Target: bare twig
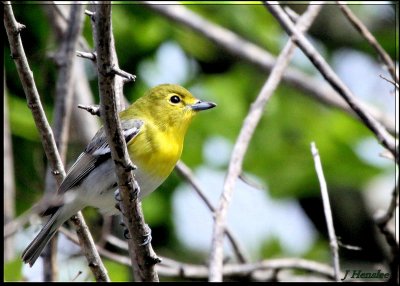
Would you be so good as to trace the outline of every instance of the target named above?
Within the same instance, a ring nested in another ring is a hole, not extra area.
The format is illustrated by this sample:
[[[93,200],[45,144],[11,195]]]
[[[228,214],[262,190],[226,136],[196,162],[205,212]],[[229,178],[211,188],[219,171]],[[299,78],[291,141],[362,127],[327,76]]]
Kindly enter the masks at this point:
[[[244,60],[269,74],[276,63],[276,58],[265,50],[254,44],[246,40],[229,30],[210,22],[176,2],[169,3],[178,5],[157,5],[153,2],[143,1],[149,9],[153,10],[175,22],[180,23],[184,26],[194,30],[231,54],[239,58]],[[289,67],[285,72],[282,78],[283,81],[302,92],[301,94],[311,97],[329,106],[335,107],[360,120],[356,114],[346,103],[331,86],[317,78],[308,75],[294,68]],[[393,134],[397,133],[394,119],[372,106],[364,104],[364,108],[388,129]]]
[[[97,58],[97,56],[95,52],[88,52],[78,51],[77,50],[76,55],[79,57],[88,59],[94,62],[96,62]]]
[[[394,63],[390,57],[387,53],[382,47],[372,34],[367,28],[357,17],[345,3],[341,1],[336,1],[339,5],[340,8],[346,17],[350,22],[356,29],[368,42],[375,50],[378,54],[383,62],[387,67],[392,78],[397,82],[399,81],[398,75],[396,75],[396,68]]]
[[[392,193],[392,198],[388,208],[384,215],[376,219],[377,223],[380,224],[384,224],[386,225],[392,218],[395,212],[395,210],[398,205],[399,196],[399,192],[398,183],[397,183]]]
[[[339,247],[342,248],[354,251],[361,251],[362,249],[361,247],[347,244],[345,244],[340,241],[340,237],[337,237],[337,242]]]
[[[119,111],[123,110],[125,105],[123,99],[123,86],[125,82],[123,77],[113,77],[113,84],[115,92],[114,95],[116,99],[117,109]],[[91,21],[94,43],[94,51],[97,61],[98,51],[98,42],[102,39],[103,35],[98,33],[97,26],[96,19],[96,12],[85,10],[85,14],[89,15]],[[112,62],[112,66],[107,66],[107,71],[105,68],[104,71],[107,74],[116,74],[112,72],[114,68],[119,68],[118,58],[116,53],[115,46],[115,42],[113,33],[111,33],[109,38],[111,50],[109,51],[109,55]],[[93,6],[96,11],[99,6],[94,4]],[[96,63],[98,67],[98,62],[96,62]]]
[[[90,17],[94,17],[95,14],[96,13],[89,10],[85,10],[85,14],[89,16]]]
[[[367,128],[370,129],[377,138],[379,142],[393,154],[397,162],[397,148],[395,139],[391,136],[379,122],[366,111],[362,103],[358,100],[341,80],[318,52],[302,33],[298,31],[279,5],[274,1],[266,1],[265,3],[268,9],[271,13],[279,22],[286,31],[292,38],[298,46],[318,70],[321,74],[342,97],[359,117]]]
[[[265,281],[266,277],[272,277],[265,272],[276,270],[302,270],[334,280],[334,271],[332,267],[328,265],[309,260],[294,258],[281,258],[279,259],[271,259],[252,263],[230,264],[225,265],[223,272],[224,278],[238,279],[243,278],[258,281]],[[162,257],[162,263],[155,265],[160,276],[173,278],[198,279],[206,279],[208,276],[208,267],[205,265],[188,264],[164,257]],[[102,248],[98,247],[99,253],[103,256],[124,265],[130,266],[131,262],[129,258],[123,255],[112,253]],[[128,249],[126,243],[113,236],[108,236],[107,241],[124,250]],[[68,237],[73,243],[78,243],[76,236],[70,231],[63,227],[59,230]]]
[[[125,82],[134,81],[135,81],[136,77],[136,76],[124,71],[117,67],[112,67],[110,72],[116,75],[118,75],[124,78]],[[77,51],[76,53],[78,57],[85,58],[95,62],[97,61],[97,56],[96,52],[90,52],[92,53],[87,52]]]
[[[276,64],[272,70],[270,75],[256,99],[252,104],[249,112],[244,121],[239,135],[232,152],[232,156],[229,164],[228,173],[225,180],[222,193],[219,202],[216,213],[213,231],[211,251],[209,258],[210,271],[209,274],[209,281],[222,281],[223,247],[223,235],[228,207],[236,181],[242,170],[242,162],[255,129],[263,113],[264,108],[267,102],[278,85],[285,69],[288,65],[294,50],[295,46],[290,39],[277,59]],[[298,27],[302,30],[307,29],[320,10],[320,5],[310,5],[306,12],[300,18],[298,22]]]
[[[389,222],[393,217],[399,204],[399,191],[398,182],[397,182],[394,189],[392,193],[392,198],[388,208],[384,215],[380,216],[381,217],[376,218],[376,222],[381,232],[384,236],[390,248],[391,252],[391,261],[389,261],[389,265],[391,270],[391,274],[390,281],[398,284],[399,276],[399,246],[395,236],[389,229],[388,226]]]
[[[335,280],[340,283],[340,270],[338,250],[339,250],[338,243],[334,228],[332,217],[327,186],[324,176],[321,162],[318,150],[316,147],[315,142],[311,142],[311,151],[314,160],[316,172],[319,180],[322,198],[324,210],[325,217],[329,236],[332,255],[334,272]]]
[[[244,172],[242,172],[238,177],[240,180],[249,186],[255,189],[261,190],[265,190],[265,188],[260,184],[254,180],[253,180],[247,176],[246,176]]]
[[[85,106],[90,106],[94,105],[94,98],[90,88],[85,70],[85,62],[77,60],[74,66],[73,74],[77,80],[74,80],[74,106],[77,102]],[[98,130],[99,124],[96,118],[92,116],[88,116],[85,112],[72,112],[72,121],[71,126],[78,127],[78,128],[70,128],[73,132],[79,128],[77,139],[79,139],[84,146],[90,141],[97,130]],[[56,34],[56,36],[60,42],[68,23],[68,19],[65,11],[68,6],[62,5],[57,5],[52,1],[53,5],[47,5],[43,6],[47,14],[49,21],[51,22]],[[90,49],[85,39],[80,34],[80,41],[79,41],[81,48],[85,51],[89,51]],[[93,67],[97,67],[94,64]]]
[[[212,213],[214,219],[215,218],[214,213],[215,215],[215,208],[210,201],[206,196],[202,190],[200,186],[189,167],[182,161],[179,161],[176,166],[176,169],[179,174],[186,179],[186,181],[190,184],[206,205]],[[249,260],[246,257],[245,253],[238,241],[235,237],[233,233],[227,225],[225,228],[225,233],[232,246],[233,250],[237,257],[239,262],[245,263]]]
[[[101,117],[100,116],[100,106],[85,106],[80,104],[79,103],[78,108],[88,111],[91,114],[97,116]]]
[[[392,84],[393,84],[396,89],[399,89],[399,85],[398,82],[396,82],[392,80],[388,79],[384,76],[383,75],[379,75],[380,77],[381,78]]]
[[[228,264],[224,265],[223,273],[223,277],[232,279],[247,278],[251,280],[257,280],[257,276],[261,276],[261,272],[272,271],[272,272],[286,269],[299,270],[304,270],[333,279],[333,271],[331,267],[317,262],[302,259],[292,258],[283,258],[281,259],[272,259],[253,263],[239,264]],[[190,264],[178,262],[167,258],[163,258],[163,262],[158,267],[160,275],[170,277],[178,277],[194,279],[194,278],[203,279],[207,277],[207,266]],[[262,275],[264,280],[269,276],[271,280],[273,273],[268,274],[270,275]]]
[[[141,205],[138,198],[138,185],[129,166],[132,166],[126,147],[126,143],[122,135],[122,131],[118,115],[117,100],[115,94],[121,91],[116,86],[115,77],[111,70],[114,67],[118,67],[112,38],[111,19],[111,2],[106,2],[101,5],[96,6],[97,9],[93,17],[95,30],[94,35],[96,44],[98,72],[99,78],[99,88],[101,103],[101,112],[104,123],[104,127],[108,140],[117,175],[119,190],[122,201],[120,205],[123,216],[124,222],[127,227],[132,238],[128,240],[131,259],[135,280],[140,281],[158,281],[158,276],[154,266],[160,259],[155,255],[150,243],[143,245],[143,237],[149,234],[146,226],[141,209]]]
[[[79,243],[82,247],[82,250],[86,258],[89,267],[94,275],[97,282],[110,282],[110,278],[108,276],[107,270],[104,265],[100,257],[95,245],[94,241],[86,224],[83,217],[82,213],[78,212],[77,214],[70,219],[74,225],[76,229],[77,235],[79,238]]]
[[[57,183],[60,184],[65,176],[65,173],[60,156],[57,149],[53,134],[42,107],[39,95],[25,54],[19,32],[23,25],[17,23],[13,14],[11,5],[9,1],[7,1],[4,6],[4,22],[13,58],[16,64],[18,73],[28,102],[28,107],[31,109],[34,119],[37,128],[49,163],[56,177]],[[102,263],[94,247],[92,248],[97,259],[91,263],[100,268],[101,268]],[[102,273],[103,281],[109,281],[107,273],[103,271]]]
[[[40,97],[35,83],[33,78],[33,74],[29,66],[22,44],[19,32],[23,26],[15,21],[11,5],[8,0],[4,5],[4,22],[13,59],[14,59],[21,82],[27,99],[28,107],[30,108],[43,145],[46,156],[51,164],[52,170],[59,176],[55,176],[60,184],[65,173],[62,166],[61,159],[56,147],[54,137],[51,128],[46,119],[46,117],[40,101]]]
[[[136,77],[136,76],[129,73],[120,69],[121,68],[116,67],[112,67],[110,71],[116,75],[120,75],[119,76],[125,79],[125,82],[134,81],[135,81]]]
[[[75,75],[79,80],[75,80],[74,91],[74,105],[78,105],[77,102],[84,106],[91,106],[95,109],[94,101],[94,97],[89,84],[87,76],[85,72],[84,65],[84,61],[78,61],[75,67]],[[76,137],[85,145],[91,140],[93,136],[99,128],[99,121],[97,116],[90,116],[85,112],[77,111],[72,113],[72,117],[73,123],[76,128],[74,129],[80,135]]]

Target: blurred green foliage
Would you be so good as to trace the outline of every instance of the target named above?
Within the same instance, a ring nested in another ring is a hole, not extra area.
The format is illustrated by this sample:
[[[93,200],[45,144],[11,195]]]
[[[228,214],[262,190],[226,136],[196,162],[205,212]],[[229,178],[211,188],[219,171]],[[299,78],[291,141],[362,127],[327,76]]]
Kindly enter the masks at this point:
[[[16,281],[21,281],[22,279],[22,275],[21,271],[22,267],[22,260],[18,257],[14,259],[5,263],[4,266],[4,281],[9,281],[7,282]]]
[[[323,162],[324,172],[328,183],[334,189],[347,188],[362,189],[371,178],[385,172],[392,167],[380,168],[367,164],[361,160],[355,151],[355,146],[359,141],[372,136],[370,132],[356,120],[341,112],[322,105],[305,96],[298,90],[281,84],[267,105],[264,115],[256,131],[246,155],[243,169],[263,179],[273,197],[303,197],[319,195],[319,187],[310,150],[310,141],[316,141]],[[268,76],[251,65],[229,54],[200,35],[159,15],[142,5],[113,5],[113,28],[120,68],[138,75],[136,83],[126,85],[124,91],[127,98],[132,101],[139,97],[149,88],[138,73],[138,66],[145,61],[153,60],[160,46],[167,41],[177,43],[186,54],[187,59],[196,62],[196,73],[180,84],[198,91],[198,97],[215,101],[218,107],[197,117],[187,135],[182,160],[193,168],[202,163],[202,148],[205,140],[210,136],[219,135],[234,143],[251,104]],[[22,213],[39,199],[43,191],[46,166],[46,160],[13,62],[9,56],[10,52],[7,40],[4,45],[5,85],[8,90],[8,104],[13,146],[17,194],[17,214]],[[51,122],[57,67],[49,56],[57,50],[58,44],[45,9],[51,9],[51,5],[25,5],[13,5],[16,19],[27,26],[22,33],[22,40],[47,116]],[[277,55],[287,37],[278,24],[262,5],[190,5],[186,7],[212,22],[231,30]],[[194,255],[194,250],[184,249],[176,238],[171,213],[171,197],[174,189],[182,180],[174,173],[158,191],[143,202],[145,217],[153,231],[153,242],[160,255],[166,254],[185,261],[202,260],[202,254]],[[378,57],[342,16],[336,18],[323,16],[330,11],[341,14],[336,6],[325,6],[321,15],[311,29],[311,36],[322,44],[329,55],[344,46],[369,54],[374,60]],[[393,57],[398,54],[398,46],[394,45],[394,18],[375,17],[369,21],[370,27],[382,45]],[[113,281],[127,281],[130,269],[107,260],[106,265]],[[274,238],[265,238],[262,257],[278,256],[284,246]],[[310,258],[330,260],[325,251],[321,256],[321,241],[317,241],[316,247],[306,255]],[[83,35],[92,47],[92,35],[90,21],[86,17]],[[352,6],[360,17],[374,7]],[[90,79],[93,94],[97,97],[97,78]],[[346,31],[352,31],[355,37],[349,37]],[[10,264],[6,264],[5,271],[9,274]],[[81,150],[85,147],[79,142],[71,142],[80,145]],[[387,5],[388,13],[394,8]],[[89,211],[88,216],[97,215]],[[346,28],[338,31],[338,26]],[[21,266],[11,266],[16,270]]]

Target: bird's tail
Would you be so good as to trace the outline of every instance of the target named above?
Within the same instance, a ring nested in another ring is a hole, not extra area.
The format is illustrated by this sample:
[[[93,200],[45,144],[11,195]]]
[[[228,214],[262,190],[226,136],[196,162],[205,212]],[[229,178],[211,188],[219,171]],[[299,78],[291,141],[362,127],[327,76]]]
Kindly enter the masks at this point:
[[[66,221],[60,218],[61,210],[62,209],[58,209],[52,216],[32,242],[28,245],[24,251],[21,256],[23,261],[28,264],[32,267],[32,266],[40,255],[44,248],[52,237],[54,236],[60,226]]]

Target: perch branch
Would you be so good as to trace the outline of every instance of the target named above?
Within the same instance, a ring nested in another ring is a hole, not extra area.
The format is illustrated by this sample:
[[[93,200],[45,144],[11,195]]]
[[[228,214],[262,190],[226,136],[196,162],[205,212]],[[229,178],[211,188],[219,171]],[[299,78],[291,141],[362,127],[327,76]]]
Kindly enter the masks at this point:
[[[126,143],[123,136],[120,121],[119,122],[116,94],[121,91],[116,86],[115,74],[111,72],[112,68],[118,66],[112,38],[111,17],[111,2],[107,1],[100,5],[96,6],[97,10],[91,17],[94,22],[94,37],[96,44],[98,73],[99,79],[99,88],[101,104],[101,112],[105,130],[113,159],[117,176],[120,195],[122,200],[120,205],[123,216],[123,220],[129,231],[131,239],[128,240],[130,255],[135,281],[158,281],[158,276],[154,266],[159,262],[159,258],[155,254],[150,243],[143,245],[143,237],[146,237],[148,230],[144,220],[138,196],[139,187],[129,166],[132,166],[126,147]]]

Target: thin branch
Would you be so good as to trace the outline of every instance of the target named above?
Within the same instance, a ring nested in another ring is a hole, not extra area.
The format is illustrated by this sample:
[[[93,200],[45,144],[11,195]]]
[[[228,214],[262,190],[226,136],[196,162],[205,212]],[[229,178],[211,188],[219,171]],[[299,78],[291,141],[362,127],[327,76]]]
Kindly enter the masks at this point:
[[[112,67],[110,72],[123,78],[125,83],[126,82],[135,81],[136,77],[136,75],[133,75],[125,71],[124,71],[117,67]],[[96,63],[97,59],[97,55],[96,52],[90,52],[92,53],[87,52],[77,51],[76,53],[78,57],[85,58],[90,60]]]
[[[390,281],[398,284],[399,276],[399,246],[395,236],[389,229],[388,225],[391,220],[396,213],[396,209],[399,204],[399,191],[398,182],[397,182],[394,189],[392,193],[392,198],[388,208],[385,214],[375,219],[377,225],[380,231],[385,237],[386,241],[389,246],[391,254],[391,261],[389,261],[389,265],[391,270],[391,274]]]
[[[399,196],[399,192],[398,183],[397,183],[392,193],[392,198],[388,208],[384,215],[383,215],[376,219],[376,221],[378,224],[382,224],[386,225],[393,217],[394,213],[395,215],[395,210],[398,205]]]
[[[331,209],[329,199],[328,191],[326,182],[324,176],[321,162],[318,150],[316,147],[315,142],[311,142],[311,151],[314,160],[316,172],[319,180],[322,198],[324,211],[330,242],[331,251],[332,253],[335,280],[340,283],[340,270],[338,250],[339,250],[338,243],[334,228]]]
[[[76,228],[77,235],[79,238],[79,244],[86,247],[81,247],[83,252],[88,263],[88,265],[94,275],[97,282],[110,282],[110,278],[108,276],[107,270],[104,265],[96,248],[94,241],[88,228],[84,220],[82,213],[78,212],[75,216],[73,216],[70,220]]]
[[[54,173],[59,174],[55,177],[60,185],[65,174],[55,142],[54,137],[40,101],[40,97],[31,71],[23,48],[19,32],[23,26],[15,21],[11,5],[8,0],[4,5],[4,23],[11,51],[11,57],[14,59],[17,69],[27,100],[28,106],[31,110],[36,126],[39,131],[39,135],[48,160]]]
[[[116,75],[118,75],[126,80],[124,82],[135,81],[136,77],[136,75],[133,75],[127,72],[122,70],[119,68],[114,66],[114,67],[111,68],[111,72]]]
[[[94,97],[89,84],[87,76],[85,72],[84,65],[84,61],[78,61],[74,73],[75,77],[80,80],[75,80],[74,91],[74,105],[79,105],[76,103],[81,103],[81,106],[90,106],[94,107]],[[78,138],[84,146],[91,140],[93,136],[99,128],[99,121],[97,117],[93,116],[88,116],[86,112],[82,112],[78,110],[72,114],[73,125],[77,128],[73,128],[75,129]]]
[[[80,103],[77,107],[81,109],[85,110],[91,114],[95,116],[99,116],[100,118],[100,106],[86,106],[81,104]]]
[[[44,113],[36,85],[33,78],[33,74],[29,66],[22,44],[19,32],[22,25],[18,24],[15,20],[10,2],[8,0],[4,5],[4,24],[7,34],[12,56],[16,64],[17,69],[25,94],[27,98],[28,106],[31,110],[37,128],[49,163],[53,171],[52,172],[56,177],[57,183],[60,184],[65,177],[65,173],[60,156],[58,152],[52,131]],[[101,267],[102,263],[97,253],[96,260],[92,262],[96,267]],[[106,271],[101,275],[106,278],[102,281],[109,281]]]
[[[89,10],[85,10],[85,14],[89,16],[90,17],[94,17],[95,16],[95,12],[93,12]]]
[[[350,22],[356,29],[367,41],[375,50],[378,54],[380,58],[387,67],[392,78],[397,82],[399,81],[398,75],[396,75],[396,68],[394,63],[391,58],[368,29],[357,17],[345,3],[341,1],[336,1],[339,5],[339,6],[343,13]]]
[[[215,218],[215,213],[216,209],[215,208],[210,201],[206,196],[198,183],[189,167],[183,162],[179,161],[176,166],[176,169],[179,175],[181,175],[193,188],[212,213],[214,220]],[[237,257],[238,261],[245,264],[248,260],[246,257],[245,253],[238,241],[231,230],[227,225],[225,228],[225,233],[232,246],[233,250]]]
[[[393,84],[396,89],[399,89],[399,85],[398,82],[396,82],[392,80],[388,79],[382,75],[378,75],[381,76],[379,77],[392,84]]]
[[[88,82],[87,76],[85,70],[85,62],[77,60],[74,66],[73,76],[79,80],[74,80],[74,106],[78,102],[85,106],[90,106],[94,105],[94,98]],[[70,130],[79,134],[78,138],[84,146],[88,143],[99,128],[98,120],[94,116],[89,116],[83,112],[72,112],[72,121],[71,126],[75,126]],[[47,14],[49,20],[52,24],[52,26],[56,32],[56,36],[61,38],[67,26],[68,20],[67,16],[64,10],[68,7],[64,5],[57,5],[52,1],[53,5],[47,5],[43,6]],[[84,51],[90,51],[89,47],[85,39],[80,34],[80,44]],[[94,64],[93,67],[97,67]],[[78,127],[80,131],[77,131]]]
[[[98,55],[99,43],[102,39],[103,35],[98,32],[97,26],[104,23],[96,23],[97,15],[96,17],[96,12],[85,10],[85,14],[86,14],[90,17],[91,21],[94,43],[94,53],[97,58]],[[113,77],[113,84],[115,92],[114,95],[116,99],[117,110],[119,111],[123,110],[125,105],[123,99],[123,86],[125,82],[122,77]],[[106,74],[112,75],[114,68],[119,68],[118,58],[116,53],[115,46],[115,42],[113,33],[110,33],[109,42],[110,49],[109,54],[112,65],[107,67],[103,69]],[[93,8],[97,10],[100,5],[92,4]],[[98,62],[96,62],[97,66],[98,68]]]
[[[232,152],[232,156],[229,164],[228,173],[225,180],[222,193],[219,202],[216,213],[213,231],[211,251],[209,258],[210,271],[209,274],[209,281],[215,282],[222,281],[223,253],[223,236],[228,208],[236,181],[242,170],[243,159],[248,147],[250,141],[257,125],[260,120],[267,102],[272,95],[279,83],[285,70],[289,63],[295,49],[295,45],[289,40],[280,54],[273,69],[268,79],[265,83],[256,99],[252,104],[249,112],[244,121],[239,135]],[[321,5],[310,5],[305,13],[300,18],[297,25],[301,30],[305,30],[309,27],[321,8]]]
[[[267,277],[272,277],[267,272],[274,270],[278,271],[283,270],[300,270],[309,272],[333,280],[334,278],[334,271],[331,266],[310,260],[295,258],[282,258],[278,259],[271,259],[253,263],[233,264],[228,264],[224,266],[223,273],[224,278],[237,279],[243,278],[256,281],[265,281]],[[162,277],[191,279],[189,280],[200,279],[205,280],[208,276],[208,267],[205,265],[192,264],[180,262],[166,257],[162,257],[162,262],[156,265],[157,271]],[[125,265],[130,266],[131,262],[129,258],[123,255],[112,253],[98,246],[97,246],[100,254],[105,257],[118,263]],[[124,250],[128,250],[126,243],[113,236],[109,236],[107,239],[108,242]],[[74,243],[78,243],[76,235],[67,229],[63,227],[59,230],[69,239]]]
[[[116,88],[116,78],[110,70],[114,67],[118,67],[112,36],[111,19],[111,2],[104,2],[103,5],[96,6],[97,10],[92,17],[94,20],[94,37],[96,44],[98,73],[99,77],[99,88],[101,103],[101,112],[105,130],[113,159],[117,176],[120,196],[122,200],[120,205],[124,222],[127,227],[132,238],[128,240],[129,245],[129,249],[134,275],[136,281],[158,281],[158,276],[154,266],[159,262],[159,258],[155,254],[150,243],[143,245],[143,239],[148,233],[148,228],[145,224],[138,196],[139,187],[133,175],[129,156],[126,147],[126,143],[123,136],[118,114],[116,94],[121,91]]]
[[[79,57],[88,59],[94,62],[95,63],[97,59],[97,57],[95,52],[88,52],[78,51],[77,50],[76,55]]]
[[[379,142],[393,154],[397,161],[397,145],[395,140],[375,118],[371,116],[361,103],[340,79],[324,59],[302,33],[296,28],[282,9],[275,1],[266,1],[265,3],[268,9],[286,31],[292,38],[293,40],[318,70],[321,74],[342,97],[359,117],[367,128],[370,129],[377,138]]]
[[[236,279],[245,278],[252,280],[258,280],[257,277],[261,276],[265,279],[270,279],[273,277],[273,273],[261,275],[260,272],[273,271],[273,272],[287,269],[307,271],[333,279],[333,269],[329,266],[316,262],[303,259],[291,258],[282,258],[280,259],[274,259],[261,261],[253,263],[239,264],[228,264],[224,265],[223,274],[224,278]],[[163,258],[163,262],[158,267],[161,275],[168,277],[178,277],[194,279],[202,279],[206,278],[208,269],[207,266],[190,264],[175,261],[167,258]]]
[[[210,22],[176,2],[169,2],[176,5],[157,5],[152,2],[146,1],[142,1],[148,8],[173,21],[182,24],[183,26],[191,29],[210,40],[217,45],[229,53],[255,66],[269,75],[276,62],[276,58],[265,50],[254,44],[242,38],[238,35],[229,30]],[[319,79],[308,75],[297,69],[289,67],[284,74],[282,80],[294,88],[302,92],[301,94],[312,97],[322,103],[340,109],[355,118],[360,120],[356,114],[330,85]],[[397,134],[395,123],[393,119],[373,106],[364,104],[364,108],[388,129],[393,134]]]
[[[242,182],[255,189],[261,190],[265,190],[265,188],[260,184],[254,180],[253,180],[246,175],[244,174],[246,173],[242,172],[241,173],[238,177]]]

